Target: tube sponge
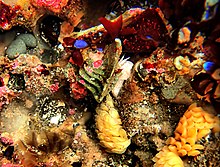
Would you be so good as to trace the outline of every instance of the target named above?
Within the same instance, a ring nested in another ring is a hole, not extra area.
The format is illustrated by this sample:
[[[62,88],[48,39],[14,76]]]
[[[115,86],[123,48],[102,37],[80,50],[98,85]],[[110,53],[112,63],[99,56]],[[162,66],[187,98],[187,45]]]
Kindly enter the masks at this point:
[[[95,109],[97,114],[96,117],[96,124],[98,137],[102,146],[105,147],[107,152],[115,153],[120,154],[124,153],[131,142],[128,138],[126,132],[122,127],[121,125],[122,123],[119,115],[117,110],[114,106],[112,96],[108,95],[105,102],[101,103],[101,105]]]

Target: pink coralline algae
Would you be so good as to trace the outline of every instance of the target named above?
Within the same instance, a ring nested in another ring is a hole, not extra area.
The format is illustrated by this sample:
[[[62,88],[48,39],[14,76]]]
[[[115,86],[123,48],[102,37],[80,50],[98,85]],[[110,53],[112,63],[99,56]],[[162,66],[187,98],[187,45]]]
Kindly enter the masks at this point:
[[[0,97],[4,96],[5,93],[6,95],[6,88],[7,87],[4,86],[0,87]]]
[[[75,109],[69,109],[69,112],[67,112],[71,115],[73,115],[77,112],[76,111]]]
[[[59,89],[59,82],[55,82],[57,83],[52,84],[50,87],[51,92],[54,93],[58,91]]]
[[[11,138],[5,137],[4,137],[0,135],[0,141],[6,145],[10,145],[13,144],[13,140]]]
[[[7,99],[6,94],[7,96],[7,90],[5,86],[1,86],[3,87],[0,87],[0,99],[4,99]],[[4,104],[8,102],[8,100],[5,101],[5,100],[2,101],[2,100],[0,102],[0,110]]]
[[[20,167],[22,166],[18,165],[8,163],[6,164],[2,164],[2,167]]]
[[[98,60],[94,62],[93,61],[93,66],[94,68],[98,68],[103,64],[103,60]]]
[[[37,5],[36,6],[40,7],[44,7],[56,13],[59,13],[61,11],[62,7],[64,7],[66,5],[67,1],[65,0],[35,0],[35,2],[33,2]]]

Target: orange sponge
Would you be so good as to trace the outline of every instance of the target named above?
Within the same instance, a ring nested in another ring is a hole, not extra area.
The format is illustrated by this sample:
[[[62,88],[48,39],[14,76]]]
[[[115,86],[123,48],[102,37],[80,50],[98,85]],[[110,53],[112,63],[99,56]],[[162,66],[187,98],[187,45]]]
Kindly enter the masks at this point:
[[[204,149],[204,146],[200,144],[196,144],[196,142],[202,138],[207,136],[211,131],[214,133],[219,133],[220,131],[220,121],[218,117],[205,111],[202,107],[197,107],[196,103],[193,104],[189,106],[189,107],[180,120],[176,129],[174,133],[176,137],[170,137],[167,142],[168,142],[168,146],[165,146],[153,159],[154,162],[156,167],[172,166],[179,167],[183,166],[183,163],[180,157],[181,156],[186,156],[184,155],[192,156],[196,156],[200,154],[200,150]]]
[[[175,131],[175,138],[170,138],[168,142],[170,145],[168,146],[170,150],[177,153],[180,156],[184,156],[186,155],[191,156],[195,156],[199,154],[200,153],[199,149],[200,150],[204,148],[201,144],[196,144],[196,140],[197,141],[211,133],[211,130],[215,133],[220,131],[220,127],[219,122],[220,124],[219,118],[207,112],[200,107],[197,107],[196,103],[195,103],[191,105],[190,105],[188,109],[180,120],[178,125]]]

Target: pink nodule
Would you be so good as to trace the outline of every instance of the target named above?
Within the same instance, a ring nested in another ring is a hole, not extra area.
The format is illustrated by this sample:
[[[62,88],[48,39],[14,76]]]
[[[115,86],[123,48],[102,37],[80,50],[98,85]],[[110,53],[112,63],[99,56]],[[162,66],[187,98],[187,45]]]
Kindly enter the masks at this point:
[[[93,66],[94,68],[98,68],[103,64],[103,60],[98,60],[94,62],[93,61]]]

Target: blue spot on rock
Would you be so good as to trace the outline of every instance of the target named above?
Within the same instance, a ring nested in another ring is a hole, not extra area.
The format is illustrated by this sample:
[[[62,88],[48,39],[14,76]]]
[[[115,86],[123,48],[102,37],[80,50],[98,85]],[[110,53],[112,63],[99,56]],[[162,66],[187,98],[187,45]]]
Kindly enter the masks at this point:
[[[103,48],[97,48],[98,51],[103,52]]]
[[[76,40],[74,44],[74,47],[78,49],[86,48],[88,45],[86,41],[82,40]]]
[[[215,65],[215,63],[208,61],[203,64],[203,69],[208,72],[211,72],[213,69]]]
[[[146,39],[148,39],[152,40],[153,39],[150,35],[146,35]]]

